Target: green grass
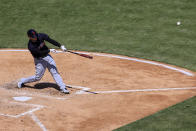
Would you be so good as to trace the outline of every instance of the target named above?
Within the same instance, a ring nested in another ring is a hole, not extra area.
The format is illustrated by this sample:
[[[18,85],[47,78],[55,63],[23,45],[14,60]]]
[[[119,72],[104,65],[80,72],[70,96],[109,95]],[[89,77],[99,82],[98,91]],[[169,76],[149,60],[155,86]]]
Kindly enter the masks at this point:
[[[195,131],[196,127],[196,123],[195,125],[196,119],[196,97],[194,97],[190,99],[181,103],[168,108],[153,115],[142,119],[120,128],[113,131]]]
[[[186,68],[191,70],[196,71],[196,36],[195,38],[196,30],[196,7],[195,9],[196,0],[77,0],[35,0],[31,1],[23,0],[0,0],[0,48],[27,48],[27,43],[28,39],[25,32],[30,28],[34,28],[39,32],[47,33],[52,38],[65,45],[69,49],[111,53],[153,60],[171,64]],[[177,21],[181,21],[182,25],[178,26],[176,24]],[[169,128],[173,126],[165,121]],[[194,113],[190,112],[193,115],[189,115],[191,120]],[[195,103],[189,104],[193,106]],[[48,44],[51,47],[55,47]],[[184,117],[188,117],[186,114]]]
[[[29,28],[34,28],[39,32],[44,32],[49,34],[53,38],[65,45],[70,49],[103,52],[126,55],[129,56],[155,60],[184,67],[196,71],[196,58],[195,53],[196,43],[195,45],[196,18],[195,14],[196,10],[195,6],[196,2],[195,0],[128,0],[77,0],[35,0],[31,1],[21,0],[14,0],[10,1],[4,0],[0,0],[0,19],[0,48],[26,48],[27,41],[26,32]],[[177,21],[181,21],[182,25],[177,27],[176,23]]]

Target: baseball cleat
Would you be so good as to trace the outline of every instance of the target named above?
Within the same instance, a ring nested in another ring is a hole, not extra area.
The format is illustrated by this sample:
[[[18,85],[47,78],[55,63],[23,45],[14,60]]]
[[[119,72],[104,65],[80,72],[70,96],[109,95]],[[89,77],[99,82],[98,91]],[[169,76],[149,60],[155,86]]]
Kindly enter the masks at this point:
[[[65,88],[63,88],[59,90],[61,91],[61,92],[65,94],[69,94],[69,91]]]
[[[21,88],[25,85],[21,82],[18,82],[17,86],[19,87],[17,88]]]

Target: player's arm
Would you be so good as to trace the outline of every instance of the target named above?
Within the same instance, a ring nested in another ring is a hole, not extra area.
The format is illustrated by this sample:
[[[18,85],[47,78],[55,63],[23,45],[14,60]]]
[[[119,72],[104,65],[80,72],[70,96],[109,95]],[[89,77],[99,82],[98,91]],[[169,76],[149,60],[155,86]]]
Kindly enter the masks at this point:
[[[63,50],[64,51],[66,51],[67,50],[64,45],[62,45],[58,42],[53,39],[51,39],[48,35],[44,34],[43,33],[44,39],[45,40],[56,46],[57,46]]]
[[[52,39],[46,34],[42,34],[44,39],[45,40],[54,45],[58,47],[61,47],[61,44],[58,42]]]

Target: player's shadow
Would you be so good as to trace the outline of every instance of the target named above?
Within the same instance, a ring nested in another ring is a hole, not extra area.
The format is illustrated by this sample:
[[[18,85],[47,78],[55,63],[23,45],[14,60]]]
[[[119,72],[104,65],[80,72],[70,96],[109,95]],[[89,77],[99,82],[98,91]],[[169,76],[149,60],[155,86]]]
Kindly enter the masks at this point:
[[[59,91],[60,89],[60,88],[57,84],[53,83],[43,82],[42,83],[38,83],[33,86],[25,85],[24,86],[24,87],[28,88],[37,89],[41,89],[39,90],[43,89],[48,88],[53,88]]]

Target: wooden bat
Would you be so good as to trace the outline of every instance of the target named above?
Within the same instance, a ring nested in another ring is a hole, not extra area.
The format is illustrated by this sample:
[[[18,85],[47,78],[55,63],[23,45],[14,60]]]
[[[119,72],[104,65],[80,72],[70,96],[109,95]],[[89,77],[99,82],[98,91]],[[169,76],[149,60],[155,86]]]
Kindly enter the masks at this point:
[[[87,55],[88,54],[83,54],[75,52],[68,50],[67,51],[67,52],[81,56],[86,58],[93,59],[93,56]]]

